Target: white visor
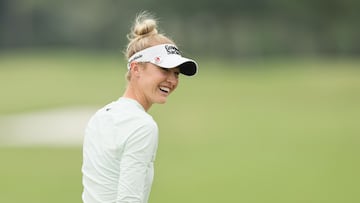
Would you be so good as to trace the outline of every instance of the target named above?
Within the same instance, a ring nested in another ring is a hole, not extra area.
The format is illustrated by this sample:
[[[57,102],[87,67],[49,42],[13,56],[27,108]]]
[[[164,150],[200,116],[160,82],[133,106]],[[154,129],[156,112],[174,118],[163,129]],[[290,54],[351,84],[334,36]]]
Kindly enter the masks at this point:
[[[163,68],[172,68],[179,67],[182,74],[186,75],[191,76],[196,74],[198,65],[194,60],[186,58],[181,56],[179,49],[175,45],[171,44],[162,44],[147,48],[136,53],[128,59],[128,69],[130,69],[130,64],[133,62],[149,62]]]

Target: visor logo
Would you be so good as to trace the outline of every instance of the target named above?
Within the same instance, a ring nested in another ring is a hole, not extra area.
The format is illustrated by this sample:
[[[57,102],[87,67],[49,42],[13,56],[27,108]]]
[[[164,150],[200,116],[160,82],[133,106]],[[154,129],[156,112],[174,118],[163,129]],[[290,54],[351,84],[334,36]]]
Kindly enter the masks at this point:
[[[136,56],[135,56],[131,59],[130,59],[128,63],[130,63],[144,56],[141,54]]]
[[[169,45],[165,45],[165,48],[168,54],[174,54],[181,55],[181,54],[178,48],[174,46]]]
[[[154,59],[156,64],[159,64],[161,62],[161,58],[159,57],[155,57],[155,59]]]

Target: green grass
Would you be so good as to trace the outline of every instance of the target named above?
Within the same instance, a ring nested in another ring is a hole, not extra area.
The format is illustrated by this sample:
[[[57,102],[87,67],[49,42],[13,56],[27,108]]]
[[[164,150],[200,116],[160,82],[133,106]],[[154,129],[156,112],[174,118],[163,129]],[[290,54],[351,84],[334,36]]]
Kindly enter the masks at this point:
[[[154,105],[150,112],[157,121],[160,128],[160,140],[156,164],[156,173],[150,202],[167,203],[198,202],[297,203],[312,202],[317,203],[360,202],[359,188],[360,176],[360,124],[360,61],[352,60],[275,60],[242,63],[238,62],[200,61],[200,74],[192,78],[182,77],[177,92],[170,97],[166,105]],[[121,95],[124,87],[124,65],[120,56],[73,53],[69,54],[49,53],[45,55],[35,53],[31,55],[17,54],[0,54],[0,114],[5,115],[61,106],[86,105],[101,106]],[[1,147],[0,152],[0,202],[14,203],[21,202],[81,202],[81,148],[12,147]]]
[[[1,167],[0,170],[0,202],[18,203],[19,202],[39,203],[56,202],[81,202],[81,171],[81,148],[47,148],[43,147],[39,148],[13,148],[1,147],[0,152]]]
[[[112,99],[121,93],[125,83],[123,79],[125,72],[120,66],[123,66],[121,57],[116,58],[115,56],[90,54],[84,54],[80,52],[71,52],[67,54],[59,53],[55,52],[54,54],[36,52],[31,54],[25,53],[16,54],[12,53],[0,55],[0,93],[1,99],[0,114],[6,114],[61,106],[82,105],[100,105]]]

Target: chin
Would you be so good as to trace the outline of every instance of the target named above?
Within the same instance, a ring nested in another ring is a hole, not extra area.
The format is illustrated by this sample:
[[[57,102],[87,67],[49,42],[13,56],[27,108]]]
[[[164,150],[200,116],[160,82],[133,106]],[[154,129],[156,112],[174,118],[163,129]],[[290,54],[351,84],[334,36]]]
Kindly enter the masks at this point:
[[[160,99],[155,102],[155,103],[160,104],[165,104],[167,102],[167,98],[163,98],[165,99]]]

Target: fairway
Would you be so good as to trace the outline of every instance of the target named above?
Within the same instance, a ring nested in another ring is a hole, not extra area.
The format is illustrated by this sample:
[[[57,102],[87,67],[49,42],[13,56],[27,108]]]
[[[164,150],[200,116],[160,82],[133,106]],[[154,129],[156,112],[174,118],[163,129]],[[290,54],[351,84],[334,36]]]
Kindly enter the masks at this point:
[[[359,202],[360,160],[360,61],[347,59],[274,60],[252,62],[199,60],[200,69],[198,75],[192,78],[181,77],[179,86],[166,105],[154,105],[150,112],[159,125],[160,139],[155,168],[155,176],[150,203],[199,203],[239,202],[254,203],[303,203],[307,202],[322,203]],[[37,52],[33,53],[1,53],[0,58],[0,117],[11,115],[61,107],[84,106],[100,107],[120,96],[125,86],[124,76],[126,67],[121,56],[94,53],[68,52]],[[18,147],[6,146],[6,134],[0,134],[1,145],[0,150],[0,202],[13,203],[23,202],[34,203],[81,202],[81,146],[69,147],[34,146]]]
[[[2,147],[0,150],[1,167],[0,172],[0,202],[18,203],[19,202],[39,203],[54,202],[81,202],[81,173],[80,169],[81,165],[81,148],[59,148],[37,147],[21,148],[6,148]]]

